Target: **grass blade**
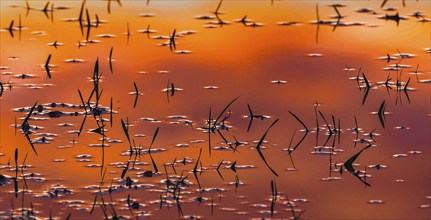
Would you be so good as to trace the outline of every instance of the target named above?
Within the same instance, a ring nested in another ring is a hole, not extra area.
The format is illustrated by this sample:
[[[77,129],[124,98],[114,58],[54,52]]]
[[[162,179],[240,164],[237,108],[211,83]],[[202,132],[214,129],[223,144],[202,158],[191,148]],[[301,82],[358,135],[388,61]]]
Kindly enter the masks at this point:
[[[202,151],[202,147],[199,152],[199,155],[193,170],[193,173],[196,173],[197,171],[198,163],[199,163]]]
[[[0,98],[2,96],[4,89],[4,87],[2,83],[0,81]]]
[[[168,80],[166,88],[166,93],[168,105],[170,103],[169,94],[169,87],[170,81]]]
[[[237,190],[240,184],[240,181],[238,175],[236,175],[235,178],[235,192],[237,192]]]
[[[220,171],[220,169],[224,161],[225,160],[222,160],[217,167],[216,170],[223,181],[224,181],[224,179]]]
[[[152,146],[157,136],[159,131],[159,127],[158,126],[153,136],[149,149],[151,149]]]
[[[28,121],[34,110],[38,102],[36,101],[35,103],[30,110],[28,114],[24,120],[22,124],[22,129],[24,129],[23,131],[25,132],[26,129],[27,131],[26,126],[28,123]]]
[[[384,129],[385,127],[385,115],[384,117],[385,111],[385,99],[381,104],[379,109],[378,112],[378,116],[381,124]]]
[[[381,4],[380,8],[383,8],[387,2],[389,0],[383,0],[382,4]]]
[[[370,86],[369,82],[366,77],[365,74],[366,73],[362,73],[364,81],[365,81],[366,87],[368,90],[370,87]]]
[[[121,179],[124,179],[124,177],[128,170],[129,169],[130,161],[128,161],[125,168],[123,170],[121,175]]]
[[[34,110],[37,104],[37,100],[36,103],[33,105],[28,114],[24,120],[21,126],[21,128],[24,134],[31,146],[36,155],[38,155],[36,150],[29,136],[30,126],[28,123],[28,121]]]
[[[154,169],[157,174],[158,170],[158,169],[156,164],[151,154],[151,148],[157,136],[158,135],[159,127],[158,127],[155,132],[152,139],[151,143],[148,150],[149,155],[153,165]]]
[[[93,83],[96,96],[96,99],[98,99],[99,95],[99,90],[98,86],[100,77],[99,74],[99,61],[97,57],[94,67],[93,78]]]
[[[230,169],[236,173],[236,164],[237,162],[236,161],[232,163],[230,167]]]
[[[139,95],[138,94],[135,96],[134,105],[133,103],[133,108],[137,108],[136,107],[138,100]]]
[[[111,96],[110,103],[110,125],[112,129],[113,123],[113,100]]]
[[[369,145],[365,147],[357,153],[355,154],[351,157],[344,163],[344,167],[351,173],[365,184],[368,186],[372,186],[371,185],[360,178],[359,173],[359,172],[354,169],[353,164],[354,162],[359,156],[362,152],[372,146],[370,143]]]
[[[136,95],[133,108],[135,108],[136,107],[139,95],[138,86],[137,88],[136,82],[134,82],[134,86],[136,94],[134,95]]]
[[[111,73],[113,74],[113,68],[112,61],[113,47],[111,47],[109,58],[109,64]]]
[[[366,87],[362,102],[362,107],[364,105],[368,96],[370,90],[367,88]]]
[[[338,10],[336,5],[334,3],[333,7],[336,12],[339,19],[342,17],[339,11]]]
[[[173,83],[171,83],[171,96],[174,96],[175,91],[175,87]]]
[[[406,83],[404,87],[404,88],[405,93],[408,89],[408,86],[410,82],[410,78],[411,80],[410,76]]]
[[[173,170],[176,175],[177,173],[177,172],[175,168],[175,166],[177,158],[175,158],[171,165]]]
[[[37,157],[38,155],[38,154],[34,146],[34,145],[31,140],[28,134],[25,134],[25,136],[30,144],[32,148],[32,149],[35,153]]]
[[[128,141],[130,146],[131,146],[131,143],[129,133],[128,128],[124,122],[122,118],[121,121],[122,127]]]
[[[129,210],[133,217],[134,215],[134,214],[131,207],[131,203],[130,194],[128,194],[127,198],[126,202],[127,200],[127,203]]]
[[[253,113],[249,104],[247,104],[247,105],[249,112],[250,121],[248,125],[247,132],[249,132],[250,128],[251,128],[254,117]]]
[[[209,155],[211,158],[211,134],[212,130],[211,123],[212,118],[211,113],[211,106],[209,110],[208,125],[208,145]]]
[[[87,110],[86,105],[83,99],[83,97],[80,90],[78,88],[78,92],[83,106],[85,114],[82,122],[80,128],[78,135],[78,137],[79,137],[81,133],[85,123],[87,116]]]
[[[176,46],[175,39],[176,29],[174,29],[173,33],[170,39],[169,44],[171,52],[174,50],[176,50]]]
[[[199,190],[203,189],[202,188],[198,177],[197,172],[193,172],[194,175],[198,184]]]
[[[237,97],[234,99],[227,105],[216,119],[214,124],[218,124],[217,123],[222,116],[230,106],[232,104],[240,97]]]
[[[15,199],[16,198],[18,197],[18,148],[16,148],[15,151],[14,155],[15,167],[15,175],[16,173],[14,181]]]
[[[261,158],[266,165],[271,171],[274,175],[278,176],[278,174],[270,167],[263,154],[260,148],[267,134],[272,127],[277,123],[279,119],[276,119],[269,127],[259,141],[256,147],[257,150]]]
[[[18,124],[17,123],[17,119],[15,115],[14,120],[14,133],[16,136]]]
[[[332,135],[332,131],[326,119],[321,111],[318,111],[325,123],[329,133],[331,134],[329,135]]]
[[[155,172],[156,174],[158,171],[158,169],[156,164],[150,152],[149,154],[150,158],[152,162]]]
[[[216,9],[214,13],[217,14],[221,13],[219,11],[219,10],[222,4],[223,0],[220,0],[219,4],[218,4]]]
[[[295,118],[305,129],[305,133],[301,139],[295,146],[293,149],[294,150],[288,153],[290,153],[297,149],[300,145],[305,139],[309,132],[309,130],[306,126],[295,114],[290,111],[288,111],[294,118],[295,116]]]
[[[91,22],[88,9],[87,7],[86,9],[87,25],[86,41],[88,41],[90,34],[91,26]]]
[[[78,134],[78,138],[79,137],[83,129],[87,116],[88,115],[85,115],[81,124],[80,127]]]
[[[51,76],[50,72],[49,63],[51,58],[51,54],[50,53],[45,64],[45,66],[44,66],[47,73],[49,79],[51,79]]]
[[[296,120],[300,123],[301,123],[301,124],[305,129],[306,133],[310,132],[309,131],[309,130],[305,124],[293,113],[291,111],[287,111],[294,117],[295,117]]]

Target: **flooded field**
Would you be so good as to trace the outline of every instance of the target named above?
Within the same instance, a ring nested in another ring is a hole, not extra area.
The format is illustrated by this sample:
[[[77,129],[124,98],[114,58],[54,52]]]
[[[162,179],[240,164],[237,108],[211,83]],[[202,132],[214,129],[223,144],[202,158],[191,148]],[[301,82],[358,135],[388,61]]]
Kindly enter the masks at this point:
[[[431,153],[430,149],[431,111],[431,44],[430,1],[278,1],[187,1],[126,0],[90,1],[7,1],[1,1],[0,182],[0,219],[7,219],[278,219],[429,219],[431,214]]]

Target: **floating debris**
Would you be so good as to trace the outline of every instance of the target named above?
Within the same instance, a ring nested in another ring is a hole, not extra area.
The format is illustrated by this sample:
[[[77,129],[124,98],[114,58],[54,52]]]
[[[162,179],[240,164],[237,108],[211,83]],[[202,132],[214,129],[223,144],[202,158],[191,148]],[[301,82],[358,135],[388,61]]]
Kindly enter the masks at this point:
[[[36,194],[35,197],[38,198],[45,198],[56,199],[61,198],[68,195],[72,195],[74,194],[73,190],[68,189],[68,188],[63,185],[59,184],[54,184],[50,186],[50,188],[44,191],[40,194]]]

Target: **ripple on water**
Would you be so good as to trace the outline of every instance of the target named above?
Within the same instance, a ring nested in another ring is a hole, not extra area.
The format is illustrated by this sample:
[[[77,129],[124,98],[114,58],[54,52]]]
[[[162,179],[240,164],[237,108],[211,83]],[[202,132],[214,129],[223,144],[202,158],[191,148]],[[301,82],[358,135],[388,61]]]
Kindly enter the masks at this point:
[[[400,130],[410,130],[410,127],[400,126],[396,126],[395,129]]]
[[[175,147],[184,148],[189,147],[189,144],[183,143],[179,143],[181,144],[176,144]]]
[[[81,154],[77,155],[74,157],[82,159],[83,158],[92,158],[93,156],[89,154]]]
[[[310,53],[306,55],[309,57],[322,57],[323,55],[324,54],[316,53]]]
[[[185,90],[181,88],[180,88],[175,88],[173,89],[175,92],[181,92]],[[165,88],[160,91],[165,92],[169,92],[167,91],[171,92],[172,90],[171,88]]]
[[[64,46],[64,43],[56,42],[51,42],[53,43],[49,43],[46,45],[51,46],[57,47],[60,46]]]
[[[250,204],[251,207],[256,208],[268,208],[269,206],[265,204]]]
[[[71,205],[82,204],[86,204],[87,202],[83,200],[61,200],[57,202],[64,205]]]
[[[92,147],[108,147],[111,145],[107,144],[90,144],[87,146]]]
[[[215,19],[215,16],[209,15],[198,15],[194,16],[195,19],[204,20],[208,20]]]
[[[219,209],[220,211],[229,212],[235,212],[239,210],[235,208],[233,208],[227,207],[223,207]]]
[[[269,82],[272,84],[285,84],[288,82],[284,80],[273,80]]]
[[[321,181],[335,181],[343,179],[340,177],[324,177],[326,178],[322,178]]]
[[[257,213],[267,215],[271,215],[272,216],[274,214],[280,213],[278,211],[264,210],[260,210],[262,211],[257,211]]]
[[[39,36],[46,35],[48,34],[44,31],[35,31],[31,32],[31,34],[36,35],[41,35]]]
[[[96,35],[96,37],[101,38],[113,38],[117,36],[113,34],[98,34],[100,35]]]
[[[299,203],[307,203],[310,201],[308,199],[302,198],[297,198],[292,200],[294,201],[292,202]]]
[[[431,206],[428,204],[423,204],[418,207],[421,209],[429,209]]]
[[[354,10],[359,13],[373,13],[374,11],[374,9],[370,8],[362,8]]]
[[[109,138],[108,143],[114,143],[112,144],[121,143],[124,142],[122,140],[114,139],[110,139]]]
[[[166,39],[164,40],[170,39],[170,36],[164,35],[158,35],[150,37],[153,39],[160,39],[158,40]]]
[[[98,168],[103,167],[99,164],[88,164],[84,167],[93,168]]]
[[[14,78],[26,79],[29,78],[34,78],[36,77],[32,74],[18,74],[14,75]]]
[[[368,203],[371,204],[379,205],[380,204],[384,204],[384,201],[382,200],[369,200]]]
[[[282,22],[278,22],[275,24],[282,26],[297,26],[303,24],[300,22],[296,22],[292,21],[294,22],[284,21],[280,21]]]
[[[407,53],[397,53],[392,55],[394,56],[405,59],[412,58],[416,57],[416,56],[415,54]]]
[[[245,26],[250,27],[254,27],[252,28],[257,27],[263,27],[266,25],[264,23],[254,22],[247,22],[249,23],[245,23]]]
[[[193,52],[189,50],[175,50],[174,53],[177,54],[190,54]]]
[[[210,90],[215,90],[220,89],[220,87],[211,85],[207,86],[204,86],[203,89]]]
[[[384,11],[396,11],[399,9],[395,7],[386,7],[381,9]]]
[[[146,33],[147,34],[154,33],[158,32],[156,30],[148,29],[140,29],[136,31],[139,33]]]
[[[100,40],[88,39],[90,40],[85,40],[81,41],[82,44],[80,45],[85,44],[83,45],[89,44],[93,44],[102,42]]]
[[[59,149],[65,149],[72,148],[72,146],[70,145],[61,145],[56,147]]]
[[[205,25],[202,27],[210,29],[216,28],[220,27],[217,25],[213,25],[207,24],[209,25]]]
[[[183,36],[196,34],[198,32],[194,30],[183,30],[185,31],[181,31],[176,34],[179,36]]]
[[[65,59],[64,62],[67,63],[81,63],[86,62],[82,59],[72,58],[74,59]]]
[[[410,153],[408,154],[415,154],[413,155],[418,154],[422,154],[422,151],[413,150],[408,152]]]
[[[146,137],[146,135],[144,134],[135,134],[134,137],[139,137],[137,138]]]
[[[375,164],[377,165],[369,165],[368,168],[377,169],[378,170],[387,168],[387,166],[385,165],[379,164]]]
[[[235,169],[253,169],[257,167],[254,165],[235,165]],[[231,169],[231,166],[226,166],[225,169]]]
[[[156,15],[153,13],[141,13],[137,16],[144,17],[153,17]]]
[[[393,154],[392,157],[395,158],[404,158],[408,156],[407,154]]]
[[[36,194],[35,197],[38,198],[49,198],[54,199],[52,198],[58,199],[56,198],[61,198],[67,195],[72,195],[74,194],[73,190],[68,189],[68,188],[63,185],[59,184],[53,184],[46,190],[39,194]]]
[[[217,25],[221,26],[224,25],[228,25],[232,23],[228,21],[216,20],[218,21],[207,21],[206,24],[213,25]]]
[[[291,172],[296,171],[298,171],[298,169],[289,167],[290,168],[286,168],[285,171]]]

